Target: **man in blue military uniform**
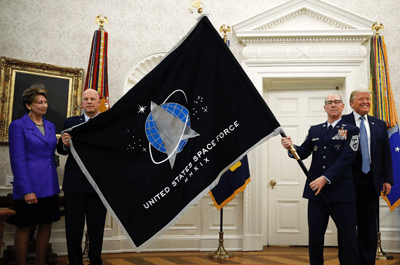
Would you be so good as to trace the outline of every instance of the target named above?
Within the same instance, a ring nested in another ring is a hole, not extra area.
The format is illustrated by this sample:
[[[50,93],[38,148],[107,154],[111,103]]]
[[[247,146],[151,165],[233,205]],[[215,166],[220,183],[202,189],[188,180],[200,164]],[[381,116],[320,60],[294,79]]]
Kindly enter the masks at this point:
[[[320,197],[315,195],[321,193],[324,197],[336,218],[350,241],[351,246],[341,230],[338,230],[339,260],[341,264],[357,264],[357,257],[353,250],[358,251],[356,231],[356,215],[355,192],[351,166],[356,156],[359,145],[359,138],[358,140],[359,129],[355,126],[350,125],[344,122],[341,118],[344,105],[340,96],[336,94],[331,94],[326,97],[324,109],[327,113],[327,122],[313,126],[309,129],[308,136],[301,146],[295,146],[297,152],[301,159],[305,159],[312,153],[312,161],[309,172],[313,180],[311,183],[307,180],[304,190],[303,197],[308,199],[309,250],[310,264],[315,264],[322,265],[324,262],[323,255],[324,237],[330,215]],[[282,144],[284,148],[290,149],[292,142],[291,137],[282,138]]]

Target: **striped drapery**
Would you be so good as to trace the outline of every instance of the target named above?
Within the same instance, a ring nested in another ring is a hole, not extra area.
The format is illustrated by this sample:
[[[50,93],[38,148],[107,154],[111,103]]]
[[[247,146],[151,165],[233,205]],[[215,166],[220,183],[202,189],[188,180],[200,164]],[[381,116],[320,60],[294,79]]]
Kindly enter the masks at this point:
[[[374,106],[374,116],[383,120],[386,122],[388,127],[394,127],[398,121],[398,117],[391,87],[386,47],[383,36],[374,36],[371,40],[371,72],[372,88],[375,95]]]
[[[373,102],[374,116],[381,119],[387,123],[393,169],[393,180],[395,184],[400,180],[400,138],[397,113],[392,91],[391,87],[388,60],[386,47],[383,36],[374,36],[371,40],[371,55],[370,59],[371,65],[371,84],[375,97]],[[393,185],[390,194],[385,197],[382,192],[382,197],[387,203],[392,212],[396,207],[400,205],[400,187],[397,185]]]
[[[108,65],[107,59],[108,45],[108,34],[102,27],[94,32],[92,43],[90,56],[85,84],[84,90],[89,89],[93,89],[99,92],[101,100],[101,106],[99,107],[100,113],[110,108],[109,101],[108,78],[108,73],[107,69]]]

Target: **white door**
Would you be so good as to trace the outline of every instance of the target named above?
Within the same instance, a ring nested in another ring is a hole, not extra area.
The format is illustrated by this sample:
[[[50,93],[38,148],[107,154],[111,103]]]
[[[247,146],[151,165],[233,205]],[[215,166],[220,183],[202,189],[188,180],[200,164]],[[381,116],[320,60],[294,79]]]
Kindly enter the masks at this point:
[[[277,136],[267,141],[267,147],[268,160],[267,167],[264,172],[268,172],[268,240],[268,245],[308,245],[307,204],[309,200],[302,198],[306,177],[295,159],[288,158],[287,151],[280,145],[281,137]],[[294,144],[300,145],[304,140],[310,126],[326,121],[326,113],[324,110],[324,99],[328,94],[337,92],[338,91],[324,89],[314,90],[295,90],[291,89],[281,90],[270,90],[265,94],[268,106],[269,106],[284,130],[286,134],[292,138]],[[332,220],[331,219],[325,237],[325,245],[337,245],[336,232],[336,228]],[[303,161],[308,170],[311,162],[311,155],[308,159]],[[277,185],[273,188],[269,185],[270,181],[275,181]]]

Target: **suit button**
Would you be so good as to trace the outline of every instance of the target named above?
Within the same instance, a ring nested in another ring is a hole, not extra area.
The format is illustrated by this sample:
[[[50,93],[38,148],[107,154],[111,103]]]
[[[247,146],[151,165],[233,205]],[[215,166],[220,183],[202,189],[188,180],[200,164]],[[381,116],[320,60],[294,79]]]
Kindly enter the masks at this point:
[[[323,156],[323,159],[326,159],[326,156]]]
[[[327,167],[325,166],[321,167],[324,169]]]
[[[326,149],[326,146],[324,146],[324,149]]]

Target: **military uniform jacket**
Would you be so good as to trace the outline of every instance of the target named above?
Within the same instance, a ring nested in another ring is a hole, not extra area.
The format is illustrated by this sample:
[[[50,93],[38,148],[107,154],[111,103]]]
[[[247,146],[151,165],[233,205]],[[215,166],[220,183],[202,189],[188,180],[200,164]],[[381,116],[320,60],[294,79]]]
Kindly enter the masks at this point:
[[[326,122],[322,124],[312,126],[309,130],[307,137],[301,146],[296,146],[297,153],[303,161],[312,154],[312,163],[309,172],[313,180],[323,175],[331,181],[322,188],[321,193],[325,198],[327,202],[333,203],[338,202],[355,202],[355,194],[354,183],[351,166],[356,157],[359,146],[359,130],[356,126],[350,125],[341,119],[334,128],[328,132]],[[307,179],[304,190],[303,197],[312,200],[319,200],[319,196],[315,196],[316,191],[312,191],[309,185],[310,183]]]

